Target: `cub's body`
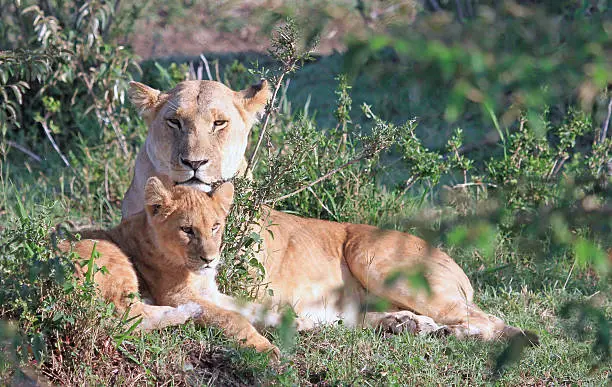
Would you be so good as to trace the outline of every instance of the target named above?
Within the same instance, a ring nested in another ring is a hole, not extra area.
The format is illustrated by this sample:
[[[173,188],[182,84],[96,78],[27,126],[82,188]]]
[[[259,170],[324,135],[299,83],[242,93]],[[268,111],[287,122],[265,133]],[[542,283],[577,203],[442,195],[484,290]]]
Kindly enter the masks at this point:
[[[253,324],[259,322],[272,326],[280,321],[277,315],[268,312],[260,305],[239,302],[219,292],[215,280],[223,225],[233,197],[233,187],[230,183],[210,194],[179,185],[167,190],[158,178],[150,178],[145,188],[146,210],[123,221],[116,227],[107,231],[99,230],[81,232],[83,239],[74,243],[64,242],[59,247],[66,252],[72,248],[82,257],[89,258],[94,248],[101,255],[95,262],[98,267],[106,267],[108,273],[97,272],[94,277],[103,297],[115,304],[120,312],[129,311],[130,316],[143,318],[140,329],[153,329],[180,324],[191,318],[202,324],[216,326],[245,345],[254,347],[259,351],[271,352],[278,357],[278,349],[274,346],[254,328]],[[153,298],[154,305],[146,305],[138,299],[139,286]]]

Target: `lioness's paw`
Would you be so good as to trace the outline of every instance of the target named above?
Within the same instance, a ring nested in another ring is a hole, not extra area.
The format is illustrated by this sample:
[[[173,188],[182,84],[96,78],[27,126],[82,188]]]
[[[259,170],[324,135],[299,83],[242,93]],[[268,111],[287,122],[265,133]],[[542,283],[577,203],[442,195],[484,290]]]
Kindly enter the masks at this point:
[[[415,321],[411,317],[392,314],[389,314],[380,320],[379,327],[382,331],[397,334],[404,332],[417,333],[417,326]]]
[[[415,314],[409,311],[401,311],[397,312],[389,313],[379,321],[379,326],[382,330],[396,334],[404,332],[409,332],[415,334],[424,335],[438,330],[440,327],[432,318],[425,316]]]

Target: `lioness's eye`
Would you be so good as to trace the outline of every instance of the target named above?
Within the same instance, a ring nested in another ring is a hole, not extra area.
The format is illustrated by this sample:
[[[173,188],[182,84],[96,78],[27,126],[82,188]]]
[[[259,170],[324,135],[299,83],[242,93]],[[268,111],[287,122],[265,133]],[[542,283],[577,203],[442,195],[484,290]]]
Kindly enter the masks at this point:
[[[214,234],[220,229],[220,225],[221,224],[217,223],[213,225],[212,229],[212,233]]]
[[[181,124],[179,120],[177,119],[168,119],[167,122],[167,124],[171,127],[175,129],[179,129],[181,128]]]
[[[181,227],[181,230],[185,233],[190,236],[192,236],[194,235],[194,231],[193,231],[192,227]]]
[[[216,120],[213,122],[214,126],[214,130],[218,130],[223,128],[226,126],[227,126],[228,121],[226,120]]]

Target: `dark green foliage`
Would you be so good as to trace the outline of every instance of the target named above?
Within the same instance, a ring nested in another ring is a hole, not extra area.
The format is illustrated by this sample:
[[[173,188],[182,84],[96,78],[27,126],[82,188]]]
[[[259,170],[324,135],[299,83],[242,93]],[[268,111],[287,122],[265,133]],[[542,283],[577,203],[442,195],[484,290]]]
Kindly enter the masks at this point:
[[[0,378],[5,378],[13,372],[11,362],[17,364],[32,359],[40,363],[56,356],[63,358],[64,363],[77,367],[83,356],[91,356],[92,347],[107,334],[112,334],[112,330],[104,331],[100,337],[96,337],[90,327],[93,323],[107,329],[111,326],[103,322],[112,315],[112,309],[102,304],[96,296],[93,275],[97,270],[94,264],[94,257],[85,257],[89,269],[82,282],[78,282],[73,275],[73,264],[81,264],[77,256],[67,256],[58,252],[55,246],[56,241],[49,238],[50,225],[49,209],[44,207],[33,211],[25,209],[21,202],[17,201],[17,218],[0,233],[0,320],[16,322],[17,334],[10,344],[5,347],[5,361],[9,360],[8,368],[0,369]]]
[[[6,92],[0,93],[8,120],[2,120],[3,132],[10,140],[39,152],[55,151],[68,167],[70,163],[63,149],[75,138],[84,137],[89,143],[96,143],[103,139],[112,139],[117,147],[127,158],[129,150],[123,133],[124,125],[130,122],[125,105],[126,85],[130,78],[130,72],[139,69],[133,57],[125,47],[109,44],[110,36],[121,26],[112,23],[116,15],[113,3],[93,1],[79,2],[39,2],[32,1],[17,2],[1,1],[0,6],[2,12],[1,19],[6,26],[2,44],[13,51],[0,51],[0,90],[14,89],[15,97],[7,96]]]

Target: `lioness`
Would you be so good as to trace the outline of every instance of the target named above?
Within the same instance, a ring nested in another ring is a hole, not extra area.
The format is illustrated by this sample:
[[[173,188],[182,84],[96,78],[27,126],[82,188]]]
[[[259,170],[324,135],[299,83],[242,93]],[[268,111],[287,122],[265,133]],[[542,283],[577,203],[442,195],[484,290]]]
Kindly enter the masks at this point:
[[[144,144],[137,156],[133,179],[122,203],[122,215],[123,219],[143,210],[144,194],[143,189],[148,178],[155,175],[167,175],[176,184],[190,185],[206,192],[211,191],[211,184],[217,181],[231,178],[240,172],[244,172],[246,165],[244,158],[249,133],[257,113],[262,110],[270,96],[270,92],[267,81],[263,80],[259,83],[237,93],[221,83],[213,81],[183,81],[170,91],[162,92],[137,82],[130,82],[129,95],[132,102],[140,112],[149,128],[148,134]]]
[[[487,340],[524,333],[520,329],[507,325],[500,319],[482,311],[473,303],[473,289],[468,278],[463,271],[448,255],[417,237],[402,232],[383,230],[367,225],[332,222],[295,216],[264,207],[264,214],[258,225],[264,243],[257,259],[265,268],[265,283],[269,284],[269,291],[262,292],[258,299],[276,305],[291,304],[300,318],[299,328],[303,329],[320,324],[327,324],[340,320],[350,325],[363,324],[396,332],[405,330],[421,334],[435,332],[452,334],[461,337],[471,336]],[[398,273],[410,274],[416,271],[422,272],[428,283],[429,292],[415,288],[404,278],[397,278]],[[379,297],[389,302],[390,307],[384,312],[368,312],[363,309],[369,294]],[[535,343],[538,337],[529,332],[528,337]]]
[[[277,325],[280,321],[278,314],[270,313],[261,305],[241,303],[219,292],[215,281],[222,232],[226,216],[232,202],[234,189],[231,183],[224,183],[211,194],[183,186],[177,186],[167,189],[158,178],[152,177],[147,182],[144,195],[146,210],[121,222],[118,226],[108,231],[96,230],[81,232],[82,239],[74,244],[74,250],[82,257],[90,257],[94,245],[100,256],[96,261],[97,267],[106,267],[108,274],[96,273],[94,279],[106,300],[112,301],[120,312],[128,310],[131,317],[142,316],[141,329],[152,329],[184,323],[188,319],[194,317],[198,323],[217,326],[226,334],[237,339],[261,352],[269,352],[275,357],[279,357],[280,351],[251,325],[261,321],[266,325]],[[138,277],[142,279],[141,285],[153,298],[156,305],[147,305],[132,296],[140,291]],[[59,244],[62,250],[69,251],[72,245],[66,241]]]

